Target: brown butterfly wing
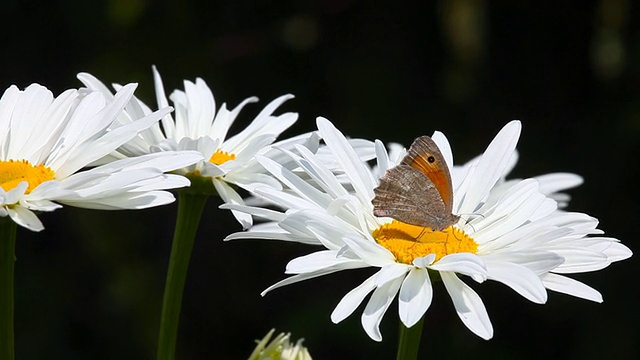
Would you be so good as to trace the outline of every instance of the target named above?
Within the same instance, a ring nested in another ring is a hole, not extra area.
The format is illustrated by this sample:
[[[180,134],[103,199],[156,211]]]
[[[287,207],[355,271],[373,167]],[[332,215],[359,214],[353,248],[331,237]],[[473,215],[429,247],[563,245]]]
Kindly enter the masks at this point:
[[[452,224],[451,213],[447,213],[445,204],[433,182],[420,171],[405,164],[401,164],[388,170],[380,180],[379,186],[374,189],[375,196],[372,201],[374,208],[374,215],[379,216],[390,217],[405,223],[440,230]]]
[[[428,136],[421,136],[414,140],[405,157],[403,158],[402,163],[416,169],[429,178],[437,190],[444,204],[446,213],[451,214],[453,202],[453,194],[452,183],[449,170],[443,156],[435,142]]]

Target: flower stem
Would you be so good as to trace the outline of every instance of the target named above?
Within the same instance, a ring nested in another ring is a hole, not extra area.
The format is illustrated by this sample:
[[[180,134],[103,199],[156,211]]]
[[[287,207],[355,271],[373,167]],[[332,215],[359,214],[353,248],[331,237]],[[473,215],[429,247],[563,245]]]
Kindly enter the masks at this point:
[[[15,253],[15,244],[17,224],[8,217],[0,218],[0,359],[12,360],[15,356],[14,343],[14,275]]]
[[[157,360],[167,360],[174,359],[182,296],[190,258],[198,226],[208,195],[195,194],[180,190],[178,197],[178,211],[165,288],[158,341]]]
[[[422,331],[424,322],[424,316],[412,327],[408,328],[401,322],[400,322],[398,350],[396,360],[413,360],[417,359]]]

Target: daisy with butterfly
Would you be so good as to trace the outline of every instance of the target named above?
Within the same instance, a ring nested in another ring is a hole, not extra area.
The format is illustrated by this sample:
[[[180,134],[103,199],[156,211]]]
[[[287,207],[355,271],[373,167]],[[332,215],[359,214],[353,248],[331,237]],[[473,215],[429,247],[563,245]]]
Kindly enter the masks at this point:
[[[437,132],[431,137],[419,137],[398,164],[394,163],[380,141],[375,142],[378,167],[377,173],[360,159],[343,135],[326,119],[318,118],[318,132],[340,166],[341,175],[331,170],[313,153],[299,145],[297,154],[281,150],[300,167],[294,172],[267,158],[257,157],[260,164],[283,184],[283,189],[256,187],[253,194],[278,206],[280,210],[230,204],[222,206],[267,220],[247,231],[233,234],[226,239],[271,239],[321,245],[324,249],[290,260],[284,272],[291,276],[265,289],[263,295],[279,287],[345,270],[370,267],[376,271],[341,299],[331,315],[332,322],[338,323],[353,313],[370,293],[361,318],[363,329],[375,341],[383,340],[378,325],[397,296],[399,317],[406,328],[411,328],[423,318],[433,299],[432,277],[441,279],[462,322],[474,333],[484,339],[493,337],[493,329],[483,302],[476,292],[459,277],[464,276],[480,283],[486,280],[499,281],[529,300],[538,303],[546,302],[548,289],[595,301],[602,301],[601,294],[564,274],[597,270],[630,256],[631,252],[615,239],[598,236],[597,220],[584,214],[557,211],[557,202],[541,191],[539,180],[531,179],[505,182],[504,177],[513,164],[521,124],[517,121],[510,122],[497,134],[484,153],[469,166],[454,169],[451,148],[444,134]],[[473,214],[472,219],[460,219],[459,214]],[[588,257],[584,251],[599,255]],[[571,249],[582,249],[574,254]]]
[[[441,230],[452,225],[458,221],[460,217],[451,213],[453,204],[453,192],[451,178],[447,165],[435,142],[429,136],[421,136],[415,140],[400,164],[387,170],[380,180],[380,185],[374,189],[375,196],[372,201],[374,208],[374,214],[381,217],[388,216],[409,224],[430,228],[434,230]]]
[[[380,245],[396,238],[396,244],[389,249],[400,259],[411,261],[417,254],[431,252],[436,247],[444,247],[444,253],[461,252],[470,245],[475,250],[474,244],[460,231],[452,227],[461,217],[452,213],[453,201],[453,192],[450,172],[442,154],[434,141],[429,136],[421,136],[414,141],[401,163],[388,169],[380,179],[379,184],[374,190],[375,195],[372,201],[375,215],[379,217],[390,217],[400,222],[377,229],[374,235]],[[401,222],[403,230],[398,229]],[[454,238],[449,238],[450,233]]]

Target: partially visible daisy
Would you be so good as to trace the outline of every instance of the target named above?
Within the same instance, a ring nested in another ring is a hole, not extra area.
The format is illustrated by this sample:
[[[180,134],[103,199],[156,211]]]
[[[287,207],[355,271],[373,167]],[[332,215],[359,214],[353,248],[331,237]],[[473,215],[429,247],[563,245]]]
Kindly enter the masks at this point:
[[[232,136],[227,133],[240,112],[247,104],[259,101],[256,97],[247,98],[230,111],[225,103],[217,107],[213,94],[203,79],[198,78],[193,82],[184,80],[184,90],[175,90],[169,97],[175,109],[174,116],[167,114],[162,118],[161,125],[152,127],[118,149],[116,156],[127,157],[160,151],[194,150],[200,152],[204,159],[196,164],[178,170],[178,173],[193,178],[208,178],[225,203],[244,204],[243,199],[233,186],[251,190],[256,184],[280,187],[279,183],[265,174],[263,169],[252,158],[257,154],[266,154],[278,136],[297,121],[298,114],[290,112],[274,115],[275,111],[285,102],[294,96],[289,94],[278,97],[268,104],[245,129]],[[143,116],[151,112],[150,107],[136,99],[128,105],[124,115],[120,119],[122,124],[129,123],[129,118]],[[100,91],[108,97],[112,96],[110,90],[101,82],[90,74],[81,73],[77,76],[88,88]],[[153,70],[157,102],[160,108],[168,106],[167,100],[160,75],[154,66]],[[234,215],[245,229],[252,225],[252,216],[241,212],[233,211]],[[312,140],[312,134],[304,134],[277,144],[283,146]]]
[[[263,339],[258,342],[256,347],[247,360],[311,360],[312,358],[307,348],[302,345],[303,339],[299,339],[294,345],[291,341],[291,334],[280,333],[275,338],[271,339],[276,329],[271,329]]]
[[[453,213],[463,215],[457,223],[440,231],[432,231],[373,215],[372,199],[378,180],[370,168],[359,159],[342,134],[327,120],[320,118],[318,122],[319,133],[349,179],[346,186],[312,153],[298,146],[299,156],[283,149],[313,181],[308,182],[267,158],[258,158],[259,162],[286,186],[285,191],[264,187],[256,188],[253,193],[283,207],[284,211],[235,205],[224,205],[271,221],[253,227],[250,231],[229,235],[226,240],[245,238],[282,240],[322,245],[325,249],[291,260],[285,271],[292,276],[268,288],[263,294],[282,286],[344,270],[372,267],[377,272],[343,297],[331,315],[332,320],[337,323],[349,316],[371,294],[361,318],[364,330],[374,341],[382,340],[379,324],[394,298],[398,295],[400,319],[407,328],[415,325],[429,308],[433,295],[431,279],[434,274],[442,280],[460,319],[472,332],[485,339],[493,337],[493,329],[482,300],[459,276],[465,275],[480,283],[488,279],[501,282],[534,303],[546,303],[548,289],[595,301],[602,301],[601,294],[586,285],[564,276],[564,274],[597,270],[631,256],[630,250],[615,239],[600,236],[596,219],[583,214],[557,211],[557,203],[540,191],[539,181],[535,179],[506,182],[502,180],[512,163],[521,126],[517,120],[507,124],[497,135],[477,162],[461,171],[451,171],[454,187]],[[444,134],[436,132],[432,137],[440,149],[450,170],[454,167],[451,148]],[[375,142],[380,174],[394,165],[381,142]]]
[[[44,227],[35,213],[45,211],[52,211],[64,204],[80,207],[99,209],[139,209],[165,204],[174,200],[173,194],[162,190],[188,186],[189,182],[186,178],[176,175],[167,175],[162,173],[196,163],[202,156],[194,152],[155,154],[143,157],[118,161],[111,164],[83,171],[82,168],[111,152],[157,122],[172,110],[168,107],[133,120],[129,123],[113,130],[108,130],[133,95],[136,84],[125,85],[115,96],[108,99],[98,92],[83,92],[73,89],[67,90],[55,98],[49,90],[39,84],[33,84],[21,91],[15,86],[8,87],[0,99],[0,217],[8,216],[19,225],[34,231],[41,231]]]

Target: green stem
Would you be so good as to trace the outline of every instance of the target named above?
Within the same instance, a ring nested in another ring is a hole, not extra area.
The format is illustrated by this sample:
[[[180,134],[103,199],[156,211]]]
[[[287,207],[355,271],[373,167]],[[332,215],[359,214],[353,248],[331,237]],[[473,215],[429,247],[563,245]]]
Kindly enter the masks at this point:
[[[15,244],[17,224],[8,217],[0,218],[0,359],[12,360],[15,356],[14,343],[14,275],[15,253]]]
[[[412,327],[408,328],[400,321],[399,338],[399,345],[396,360],[417,360],[424,321],[424,316]]]
[[[179,318],[183,291],[190,258],[198,226],[208,195],[188,193],[181,189],[178,198],[178,212],[166,281],[165,288],[158,341],[157,360],[167,360],[174,359]]]

